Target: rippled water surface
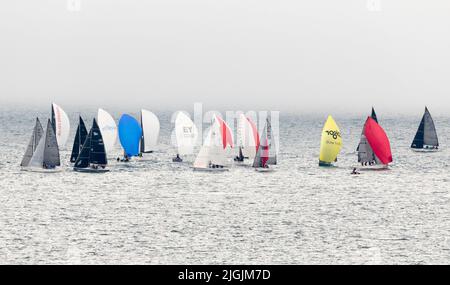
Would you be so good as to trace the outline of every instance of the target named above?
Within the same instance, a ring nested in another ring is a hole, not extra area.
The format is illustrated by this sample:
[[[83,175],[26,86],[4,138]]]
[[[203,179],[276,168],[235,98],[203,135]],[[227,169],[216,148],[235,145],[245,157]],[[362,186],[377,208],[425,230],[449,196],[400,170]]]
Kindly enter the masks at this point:
[[[363,117],[335,116],[343,134],[344,147],[336,168],[317,168],[321,129],[326,117],[280,114],[280,163],[274,173],[256,173],[252,168],[234,167],[227,173],[193,173],[189,162],[178,164],[170,162],[175,150],[170,146],[170,112],[157,112],[162,126],[159,149],[144,161],[118,164],[111,160],[111,172],[106,174],[82,174],[71,171],[68,162],[70,154],[68,148],[61,152],[66,171],[54,174],[20,172],[19,164],[31,134],[35,115],[45,122],[49,112],[45,110],[14,110],[2,108],[0,117],[0,263],[32,263],[135,264],[198,264],[273,263],[280,264],[329,263],[338,264],[359,263],[420,264],[450,262],[450,179],[449,118],[435,117],[442,151],[430,154],[415,153],[408,149],[422,115],[412,117],[379,115],[380,122],[390,137],[395,161],[389,171],[365,172],[356,177],[349,174],[356,160],[355,150],[364,121]],[[82,114],[89,127],[96,110],[87,109]],[[77,113],[69,111],[72,124],[76,123]]]

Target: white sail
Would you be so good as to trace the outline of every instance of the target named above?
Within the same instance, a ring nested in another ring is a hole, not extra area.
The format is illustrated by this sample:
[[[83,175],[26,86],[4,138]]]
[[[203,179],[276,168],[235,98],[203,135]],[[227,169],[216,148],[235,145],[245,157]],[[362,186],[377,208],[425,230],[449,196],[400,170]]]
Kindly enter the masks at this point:
[[[106,111],[100,108],[99,110],[98,108],[98,123],[103,139],[105,147],[106,152],[109,153],[113,149],[117,139],[118,130],[117,132],[117,126],[113,117]]]
[[[187,155],[193,153],[198,134],[198,130],[192,120],[183,112],[179,112],[175,120],[175,130],[176,142],[178,149],[178,155]]]
[[[156,115],[149,111],[142,109],[141,112],[141,124],[143,135],[142,133],[141,148],[141,152],[149,152],[154,151],[157,144],[160,128],[160,124],[158,119]]]
[[[70,122],[68,117],[64,110],[59,106],[53,102],[52,107],[52,124],[55,130],[57,140],[59,148],[64,147],[68,139],[70,131]]]
[[[253,160],[256,154],[258,144],[257,141],[258,140],[257,135],[258,137],[257,131],[245,115],[241,114],[239,118],[238,125],[238,145],[242,150],[244,157]]]
[[[30,161],[28,166],[36,168],[42,168],[43,166],[44,159],[45,145],[45,136],[42,136],[32,157]]]
[[[220,132],[220,126],[216,119],[214,119],[213,123],[209,130],[203,145],[201,149],[194,162],[194,168],[208,168],[210,164],[212,164],[224,166],[226,163],[226,153],[223,147],[222,138]]]

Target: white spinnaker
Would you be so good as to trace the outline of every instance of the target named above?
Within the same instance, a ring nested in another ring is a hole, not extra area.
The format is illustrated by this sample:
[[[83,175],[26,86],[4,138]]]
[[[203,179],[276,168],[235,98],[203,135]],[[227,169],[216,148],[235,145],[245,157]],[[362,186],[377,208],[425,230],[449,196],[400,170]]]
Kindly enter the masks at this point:
[[[238,124],[238,146],[242,148],[243,155],[251,160],[256,156],[257,139],[255,137],[253,128],[251,124],[247,118],[244,114],[240,114]]]
[[[212,125],[209,130],[203,145],[201,149],[194,162],[194,168],[208,168],[209,164],[210,163],[224,166],[226,163],[225,151],[223,148],[222,139],[220,133],[220,126],[216,119],[215,119]]]
[[[195,125],[191,119],[183,112],[179,112],[175,120],[175,129],[176,141],[178,149],[178,155],[188,155],[193,153],[196,142],[197,141],[198,131]]]
[[[51,115],[55,116],[51,119],[54,119],[55,132],[59,148],[62,148],[66,143],[68,139],[70,132],[70,122],[68,117],[64,110],[59,106],[54,103],[52,104],[53,114]]]
[[[112,149],[113,149],[116,142],[118,133],[117,128],[117,126],[113,117],[106,111],[100,108],[99,110],[98,108],[98,123],[103,139],[106,153],[110,153]]]
[[[42,168],[43,166],[44,157],[45,147],[45,136],[43,135],[40,140],[34,153],[30,161],[29,166],[30,167],[38,168]]]
[[[156,115],[153,113],[147,110],[142,109],[141,112],[141,118],[142,128],[144,140],[144,151],[146,152],[150,151],[154,151],[155,147],[156,147],[159,134],[160,130],[160,123]]]

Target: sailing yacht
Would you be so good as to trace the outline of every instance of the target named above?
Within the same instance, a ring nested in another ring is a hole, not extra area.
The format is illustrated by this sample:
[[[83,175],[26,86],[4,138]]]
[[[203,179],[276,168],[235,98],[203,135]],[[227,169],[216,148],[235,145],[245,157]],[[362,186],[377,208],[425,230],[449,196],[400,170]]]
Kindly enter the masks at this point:
[[[85,124],[81,116],[79,116],[79,123],[74,141],[71,154],[70,161],[71,163],[75,163],[76,160],[78,156],[81,151],[83,144],[85,141],[88,134]]]
[[[274,142],[270,120],[271,119],[267,118],[265,126],[260,138],[258,141],[258,148],[255,155],[253,163],[253,166],[257,172],[269,172],[273,171],[273,168],[269,167],[270,164],[275,165],[277,161],[276,149],[274,147]]]
[[[124,156],[123,161],[128,162],[132,157],[139,156],[140,150],[140,143],[142,136],[142,129],[140,123],[133,117],[127,114],[123,114],[119,121],[119,125],[118,129],[120,142],[124,150]]]
[[[333,116],[328,116],[327,120],[324,125],[322,132],[321,141],[319,161],[319,166],[333,166],[333,163],[337,162],[337,157],[342,147],[342,139],[339,127],[338,126],[332,117]]]
[[[106,169],[107,163],[107,158],[101,131],[95,119],[93,121],[92,127],[84,142],[81,150],[75,162],[74,166],[74,170],[78,172],[105,173],[109,171],[109,169]]]
[[[39,118],[36,118],[35,126],[30,140],[20,165],[22,167],[27,167],[29,164],[33,155],[36,150],[39,143],[44,133],[44,130],[40,122]]]
[[[246,159],[253,161],[255,157],[259,147],[259,136],[258,131],[256,125],[250,118],[245,116],[244,114],[240,114],[238,121],[238,136],[237,138],[238,152],[234,160],[238,165],[243,165]]]
[[[140,143],[140,149],[139,156],[142,157],[146,153],[153,153],[157,144],[157,142],[160,130],[160,123],[156,115],[149,111],[142,109],[141,112],[141,125],[142,133]]]
[[[410,147],[415,151],[429,152],[433,152],[437,151],[439,147],[439,143],[435,126],[434,122],[429,111],[427,107],[425,107],[425,112],[423,116],[420,124],[413,141]]]
[[[177,153],[176,157],[171,160],[174,162],[182,162],[184,157],[187,155],[191,155],[194,151],[195,143],[196,145],[198,135],[198,131],[193,121],[183,112],[179,112],[176,117],[175,122],[175,137],[177,149]]]
[[[57,141],[58,145],[60,149],[64,147],[68,139],[70,132],[70,122],[68,117],[66,113],[61,107],[54,103],[52,103],[51,108],[51,125],[53,126]]]
[[[111,153],[114,148],[117,138],[118,133],[117,126],[114,119],[108,112],[103,109],[99,108],[101,109],[98,109],[98,116],[97,114],[98,121],[98,125],[102,134],[103,139],[104,141],[105,149],[107,154],[111,154]]]
[[[361,135],[360,143],[358,149],[358,160],[362,165],[358,168],[361,170],[368,170],[387,169],[389,163],[393,161],[392,156],[390,144],[388,137],[383,129],[372,117],[368,117],[364,125],[363,131]]]
[[[47,123],[45,134],[40,135],[38,134],[42,131],[39,126],[40,124],[36,123],[35,129],[29,147],[28,147],[21,165],[23,171],[42,172],[58,172],[62,170],[58,167],[61,165],[60,160],[59,149],[56,135],[50,118]],[[39,141],[37,145],[35,143],[36,139],[40,136]],[[29,156],[31,152],[32,154],[31,159]]]
[[[231,135],[231,131],[226,123],[222,119],[215,115],[214,115],[212,123],[210,127],[203,145],[198,154],[194,162],[193,167],[194,171],[200,171],[219,172],[228,171],[226,153],[227,146],[233,147],[233,140]]]

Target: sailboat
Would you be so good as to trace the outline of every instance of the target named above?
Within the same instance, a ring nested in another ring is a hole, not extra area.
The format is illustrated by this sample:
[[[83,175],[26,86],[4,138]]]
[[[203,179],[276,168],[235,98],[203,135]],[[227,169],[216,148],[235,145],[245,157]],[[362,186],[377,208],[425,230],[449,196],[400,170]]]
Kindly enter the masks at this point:
[[[107,154],[111,154],[111,152],[114,148],[114,146],[116,142],[118,133],[117,126],[113,117],[106,111],[102,108],[98,109],[98,116],[97,114],[98,121],[98,125],[102,134],[103,139],[104,141],[105,149]]]
[[[57,166],[61,166],[60,161],[59,149],[56,136],[50,119],[49,118],[46,128],[45,135],[46,136],[42,135],[30,159],[27,164],[22,165],[22,170],[28,171],[39,172],[58,172],[62,170]],[[36,135],[37,137],[37,133],[40,131],[37,131]],[[28,161],[25,159],[25,163]],[[37,128],[39,129],[39,125]]]
[[[213,121],[205,139],[204,143],[197,156],[194,162],[193,167],[194,171],[202,171],[219,172],[228,171],[226,155],[226,150],[227,146],[233,146],[233,142],[230,129],[222,119],[215,115],[214,114]]]
[[[68,139],[70,132],[70,122],[68,117],[64,110],[61,107],[54,103],[52,103],[51,108],[51,125],[53,126],[59,148],[60,148],[64,147]]]
[[[85,124],[81,116],[79,116],[79,123],[74,141],[71,155],[70,160],[71,163],[75,163],[79,154],[80,153],[84,143],[88,134]]]
[[[429,111],[427,107],[425,107],[425,112],[422,118],[421,122],[417,131],[414,139],[411,145],[411,148],[416,151],[433,152],[438,150],[439,144],[436,130],[434,122]]]
[[[372,117],[368,117],[365,123],[363,131],[361,138],[360,145],[358,153],[358,159],[362,166],[358,169],[363,170],[368,170],[387,169],[389,163],[393,161],[392,156],[390,144],[388,137],[383,129]]]
[[[332,116],[328,116],[327,121],[326,121],[322,131],[320,153],[319,162],[319,166],[333,166],[333,162],[337,162],[337,157],[342,147],[342,139],[339,127],[337,125]]]
[[[254,160],[255,157],[258,150],[260,141],[258,131],[256,125],[250,118],[245,116],[244,114],[240,114],[238,121],[238,137],[237,141],[238,147],[238,154],[233,160],[239,164],[242,164],[246,159],[250,160]]]
[[[44,130],[40,122],[39,118],[36,118],[35,127],[34,127],[32,135],[26,150],[20,165],[22,167],[26,167],[28,166],[35,151],[44,133]]]
[[[142,109],[141,112],[141,124],[142,134],[140,142],[140,151],[139,156],[141,156],[145,153],[152,153],[156,147],[160,129],[160,124],[158,119],[156,115],[149,111]]]
[[[176,117],[175,122],[175,136],[177,148],[177,153],[176,157],[171,160],[174,162],[181,162],[184,160],[180,157],[184,156],[192,154],[194,150],[194,147],[196,143],[198,135],[198,131],[193,121],[189,117],[189,116],[182,112],[179,112]]]
[[[365,135],[365,124],[361,133],[360,141],[357,148],[358,158],[358,162],[361,163],[362,167],[367,167],[370,169],[374,169],[385,168],[385,166],[381,164],[379,160],[378,160],[369,144]],[[371,114],[370,118],[371,117],[377,124],[378,122],[377,116],[373,107],[372,108]]]
[[[269,167],[269,161],[272,156],[272,164],[276,164],[277,157],[276,155],[276,151],[273,146],[273,141],[272,130],[269,118],[266,119],[266,124],[260,138],[258,142],[258,148],[254,158],[253,165],[256,171],[261,172],[269,172],[274,170]]]
[[[107,164],[107,159],[106,152],[103,139],[102,134],[98,125],[95,119],[93,121],[92,127],[89,133],[75,162],[74,166],[74,170],[78,172],[103,173],[110,171],[106,168]]]
[[[124,114],[120,119],[118,128],[119,132],[119,139],[122,146],[124,150],[124,157],[123,161],[127,162],[130,158],[134,156],[138,156],[140,152],[140,143],[142,135],[142,130],[139,122],[134,118],[128,114]]]

